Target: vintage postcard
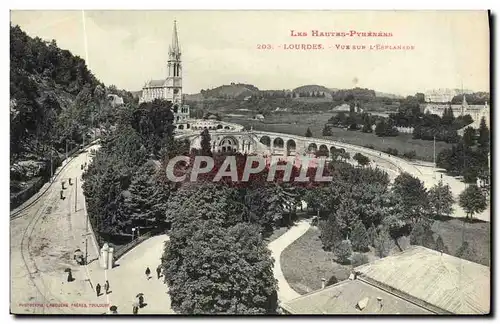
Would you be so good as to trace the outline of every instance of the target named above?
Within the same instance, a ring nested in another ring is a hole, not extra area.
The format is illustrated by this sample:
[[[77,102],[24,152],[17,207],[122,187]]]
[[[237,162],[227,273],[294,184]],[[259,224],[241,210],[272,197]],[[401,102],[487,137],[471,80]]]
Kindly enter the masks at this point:
[[[311,315],[486,315],[491,313],[491,178],[490,13],[486,11],[152,11],[98,10],[44,11],[11,10],[10,19],[10,312],[17,315],[189,315],[250,314]]]

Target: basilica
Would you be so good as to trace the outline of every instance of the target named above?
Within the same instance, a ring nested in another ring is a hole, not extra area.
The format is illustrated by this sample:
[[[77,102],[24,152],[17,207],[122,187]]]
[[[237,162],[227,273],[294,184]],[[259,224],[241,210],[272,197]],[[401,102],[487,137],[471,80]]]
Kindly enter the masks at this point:
[[[171,44],[169,48],[167,65],[168,75],[166,79],[155,80],[151,80],[145,83],[143,87],[139,103],[152,101],[156,99],[163,99],[172,102],[173,106],[172,108],[174,115],[174,123],[182,122],[189,118],[189,106],[183,104],[182,83],[182,72],[181,53],[177,31],[176,20],[174,24]]]

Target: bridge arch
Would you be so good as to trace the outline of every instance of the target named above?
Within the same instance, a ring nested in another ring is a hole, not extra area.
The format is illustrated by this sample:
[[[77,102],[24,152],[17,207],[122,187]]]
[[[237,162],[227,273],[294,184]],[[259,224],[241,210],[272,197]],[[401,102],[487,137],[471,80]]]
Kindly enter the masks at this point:
[[[260,138],[260,143],[261,143],[267,146],[268,147],[270,147],[271,143],[271,140],[269,136],[265,135]]]
[[[238,141],[235,137],[231,136],[224,136],[219,143],[219,150],[222,152],[234,152],[238,151],[239,146]]]
[[[310,143],[308,147],[308,152],[309,152],[313,153],[317,151],[318,149],[317,145],[314,143]]]
[[[287,154],[288,155],[289,155],[293,154],[296,150],[296,145],[297,147],[295,140],[291,139],[289,139],[286,144]]]
[[[216,129],[219,130],[219,129],[223,129],[223,126],[220,124],[218,124]]]
[[[282,149],[284,146],[284,142],[282,138],[280,137],[276,137],[273,142],[273,147],[275,148]]]

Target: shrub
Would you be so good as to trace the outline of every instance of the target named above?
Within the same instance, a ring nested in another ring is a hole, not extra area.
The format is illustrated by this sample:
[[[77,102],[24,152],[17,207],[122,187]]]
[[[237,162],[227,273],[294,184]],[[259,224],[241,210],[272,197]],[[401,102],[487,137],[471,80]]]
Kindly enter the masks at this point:
[[[473,247],[466,241],[463,242],[463,243],[457,251],[456,254],[457,257],[474,262],[477,262],[476,259],[477,254]]]
[[[353,250],[356,251],[364,252],[368,250],[370,243],[370,242],[367,231],[362,221],[358,221],[355,226],[352,232],[351,233],[351,237]]]
[[[410,151],[408,151],[403,154],[403,157],[408,158],[406,159],[412,160],[416,158],[416,151],[414,150]]]
[[[355,253],[352,257],[352,262],[350,263],[354,266],[352,267],[357,267],[361,265],[365,264],[369,262],[368,257],[364,254],[359,253]]]
[[[387,149],[382,152],[395,156],[398,156],[399,153],[397,149],[389,148],[387,148]]]
[[[410,234],[410,244],[423,246],[428,248],[435,249],[436,245],[432,233],[431,226],[429,223],[421,221],[416,223],[413,228]]]
[[[449,253],[448,249],[444,243],[442,238],[440,234],[437,238],[435,243],[436,251],[442,252],[448,254],[450,254]]]
[[[338,281],[338,280],[334,275],[330,277],[328,281],[327,281],[325,285],[326,287],[329,286],[330,286],[337,283]]]
[[[376,255],[380,257],[381,258],[388,256],[390,251],[391,245],[391,240],[392,240],[387,229],[384,228],[380,229],[380,230],[375,238],[374,245],[376,251]]]
[[[370,245],[374,246],[375,239],[377,235],[377,231],[375,227],[373,225],[368,228],[367,233],[368,240],[370,244]]]
[[[335,249],[335,254],[338,260],[341,264],[346,264],[350,262],[349,258],[351,257],[353,250],[352,252],[351,242],[348,240],[344,240],[340,242],[340,243]]]

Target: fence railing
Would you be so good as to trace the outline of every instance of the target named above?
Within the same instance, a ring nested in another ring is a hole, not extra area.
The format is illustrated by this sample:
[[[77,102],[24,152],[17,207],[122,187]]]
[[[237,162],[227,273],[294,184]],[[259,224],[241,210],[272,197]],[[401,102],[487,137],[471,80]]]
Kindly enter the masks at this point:
[[[114,257],[116,261],[120,258],[133,248],[139,244],[150,238],[154,235],[154,231],[150,231],[148,232],[143,234],[134,239],[130,242],[124,245],[120,246],[116,249],[114,251]]]

